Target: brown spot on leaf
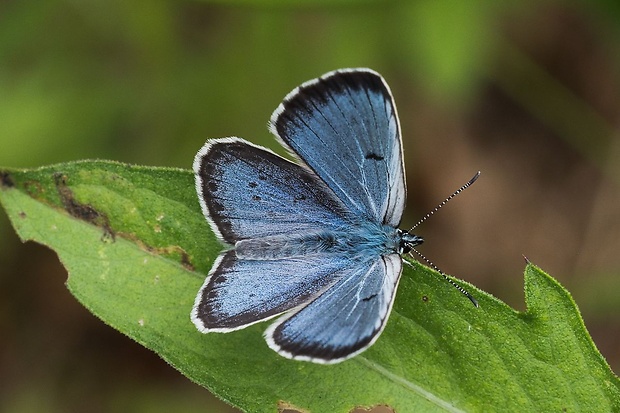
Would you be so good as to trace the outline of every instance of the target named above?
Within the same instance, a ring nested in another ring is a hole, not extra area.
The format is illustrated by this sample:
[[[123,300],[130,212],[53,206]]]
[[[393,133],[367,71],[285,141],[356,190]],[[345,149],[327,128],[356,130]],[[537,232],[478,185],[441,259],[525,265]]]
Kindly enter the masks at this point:
[[[350,412],[352,413],[395,413],[394,409],[387,405],[376,405],[374,406],[369,408],[357,407]]]
[[[394,409],[387,405],[376,405],[368,408],[360,407],[359,406],[350,411],[350,413],[395,413]],[[287,402],[283,401],[278,401],[278,413],[307,413],[310,411],[295,406]]]
[[[156,255],[167,256],[179,261],[181,265],[191,272],[196,269],[191,262],[189,254],[182,248],[178,246],[154,247],[146,244],[133,234],[127,233],[120,233],[116,234],[111,227],[107,215],[98,211],[91,205],[82,203],[75,199],[73,192],[68,185],[69,176],[61,173],[55,173],[53,176],[57,190],[64,208],[71,216],[87,222],[93,225],[103,228],[104,232],[102,238],[102,242],[114,242],[117,235],[134,242],[142,249]],[[156,224],[156,230],[162,231],[160,226]],[[160,215],[162,220],[164,215]]]
[[[0,185],[3,187],[7,188],[11,188],[15,186],[15,183],[10,173],[5,171],[1,171],[3,172],[0,172]]]
[[[179,247],[176,247],[176,250],[181,253],[181,263],[184,267],[190,271],[194,271],[196,269],[195,268],[192,263],[191,264],[190,258],[186,251]]]
[[[155,247],[146,244],[140,240],[133,236],[129,234],[122,233],[121,236],[134,242],[142,249],[156,255],[166,256],[170,257],[174,257],[175,261],[177,258],[181,265],[189,271],[193,271],[196,269],[191,262],[189,254],[185,250],[179,246]]]
[[[59,173],[55,173],[53,176],[60,199],[66,211],[72,216],[104,229],[104,233],[101,240],[105,242],[109,240],[115,241],[115,235],[110,226],[109,221],[106,215],[95,210],[91,205],[81,203],[75,199],[73,192],[67,185],[68,178],[65,174]]]
[[[278,403],[278,412],[281,413],[307,413],[310,411],[303,409],[299,408],[287,402],[280,400]]]
[[[36,198],[37,197],[41,194],[45,192],[43,187],[40,182],[36,181],[32,181],[28,180],[30,181],[25,181],[23,185],[24,186],[24,190],[32,197]]]

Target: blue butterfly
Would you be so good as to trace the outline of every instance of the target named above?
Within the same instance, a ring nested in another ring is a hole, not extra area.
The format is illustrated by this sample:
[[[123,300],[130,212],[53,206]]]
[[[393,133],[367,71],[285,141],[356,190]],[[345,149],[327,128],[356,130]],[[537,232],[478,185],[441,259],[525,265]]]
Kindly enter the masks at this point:
[[[203,212],[215,234],[230,247],[217,258],[196,298],[190,318],[201,332],[230,332],[279,316],[266,330],[265,338],[269,346],[284,357],[321,363],[337,363],[361,353],[375,342],[384,328],[392,307],[402,268],[401,256],[423,242],[423,238],[398,228],[404,210],[406,191],[399,119],[390,89],[382,77],[371,69],[342,69],[304,83],[288,94],[271,117],[270,130],[298,161],[293,163],[264,148],[235,137],[207,141],[197,154],[193,165],[198,196]],[[470,185],[472,180],[453,195]]]

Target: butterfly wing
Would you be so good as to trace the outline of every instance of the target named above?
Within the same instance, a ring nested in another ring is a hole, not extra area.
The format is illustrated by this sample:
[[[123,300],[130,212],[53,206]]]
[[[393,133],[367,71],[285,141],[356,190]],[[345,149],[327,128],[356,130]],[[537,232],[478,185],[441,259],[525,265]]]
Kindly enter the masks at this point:
[[[314,231],[340,227],[346,224],[344,218],[347,214],[343,205],[327,187],[309,170],[293,163],[264,148],[258,147],[238,138],[226,138],[207,141],[194,159],[194,167],[198,196],[203,212],[218,237],[231,245],[242,239],[254,239],[276,235]]]
[[[219,256],[198,295],[192,313],[192,319],[199,330],[203,332],[227,332],[243,328],[260,321],[268,319],[307,302],[325,290],[343,276],[350,273],[352,264],[349,257],[336,257],[332,255],[320,254],[290,258],[267,260],[245,259],[238,257],[236,251],[231,250]]]
[[[216,234],[236,248],[220,255],[214,264],[197,297],[192,312],[192,319],[200,331],[232,331],[272,317],[303,303],[332,283],[350,260],[346,257],[325,256],[303,250],[302,238],[310,234],[341,230],[350,226],[345,208],[325,185],[313,172],[264,149],[237,138],[209,140],[196,156],[194,163],[197,190],[203,211]]]
[[[399,122],[395,105],[389,87],[380,75],[368,69],[350,69],[331,72],[317,79],[304,83],[289,94],[272,115],[270,129],[285,145],[317,174],[346,206],[349,210],[362,217],[396,227],[400,222],[403,212],[406,194]]]
[[[270,326],[265,333],[266,339],[270,347],[285,357],[322,363],[336,363],[358,354],[373,344],[383,330],[393,303],[396,289],[402,268],[401,258],[396,254],[391,254],[346,268],[346,273],[332,286],[308,304],[300,309],[282,317]]]

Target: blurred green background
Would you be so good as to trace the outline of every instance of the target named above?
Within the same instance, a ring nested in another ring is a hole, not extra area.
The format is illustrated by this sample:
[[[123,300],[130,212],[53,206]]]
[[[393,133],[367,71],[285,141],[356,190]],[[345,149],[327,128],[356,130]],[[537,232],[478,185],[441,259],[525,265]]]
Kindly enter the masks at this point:
[[[419,1],[289,0],[196,2],[92,0],[87,2],[29,0],[0,2],[0,166],[29,167],[88,158],[103,158],[138,164],[190,167],[194,155],[206,138],[237,135],[281,152],[264,125],[287,92],[302,82],[337,68],[367,66],[382,73],[392,88],[401,117],[409,193],[406,228],[479,170],[483,173],[477,184],[417,230],[428,240],[421,250],[445,271],[477,285],[523,311],[523,254],[554,276],[572,292],[597,345],[617,373],[620,369],[620,6],[617,1]],[[75,301],[63,285],[66,275],[54,253],[36,244],[20,244],[4,213],[0,217],[0,412],[169,412],[234,412],[176,372],[155,355],[103,324]]]

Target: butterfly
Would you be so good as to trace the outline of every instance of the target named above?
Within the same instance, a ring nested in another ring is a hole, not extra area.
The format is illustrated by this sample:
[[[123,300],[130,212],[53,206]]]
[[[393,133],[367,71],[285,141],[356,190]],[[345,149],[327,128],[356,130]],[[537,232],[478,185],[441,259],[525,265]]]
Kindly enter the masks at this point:
[[[394,100],[386,81],[376,71],[361,68],[336,70],[302,84],[287,95],[271,117],[269,129],[297,161],[292,162],[266,149],[236,137],[208,140],[196,155],[193,166],[197,192],[202,210],[214,233],[228,248],[217,257],[195,300],[190,318],[201,332],[229,332],[277,317],[264,333],[268,346],[284,357],[327,364],[340,362],[361,353],[375,342],[383,330],[393,305],[403,263],[401,256],[423,242],[423,238],[398,228],[404,211],[406,192],[400,125]]]

